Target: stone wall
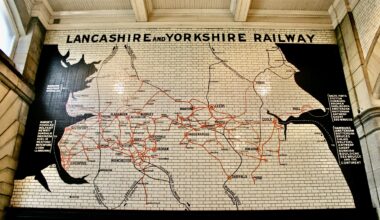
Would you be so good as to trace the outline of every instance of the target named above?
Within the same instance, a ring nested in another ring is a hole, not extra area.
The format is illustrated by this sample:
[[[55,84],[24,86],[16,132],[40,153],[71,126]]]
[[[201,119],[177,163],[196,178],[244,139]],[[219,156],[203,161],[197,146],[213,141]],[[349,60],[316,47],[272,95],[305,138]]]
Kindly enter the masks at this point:
[[[33,18],[29,23],[26,35],[21,36],[16,51],[14,61],[11,60],[0,50],[0,219],[2,219],[4,214],[4,208],[8,207],[13,190],[13,182],[19,154],[22,138],[24,134],[26,120],[28,114],[29,106],[32,102],[34,98],[34,90],[33,86],[39,62],[39,59],[45,34],[45,30],[37,19]]]
[[[335,30],[343,64],[352,107],[355,118],[355,125],[357,129],[360,140],[373,206],[379,209],[380,187],[380,109],[379,93],[380,89],[379,85],[380,61],[380,47],[378,41],[380,26],[380,1],[374,0],[344,1],[342,0],[336,0],[329,11],[336,26]]]
[[[29,105],[34,98],[34,93],[15,68],[12,62],[1,51],[0,62],[0,212],[2,217],[4,212],[4,208],[8,206],[13,190],[13,182],[15,171],[17,167],[17,162],[21,143],[24,132]]]
[[[24,77],[27,82],[32,85],[34,84],[36,74],[39,62],[39,58],[41,53],[42,47],[43,42],[45,34],[45,29],[37,18],[32,18],[29,24],[28,32],[23,36],[20,37],[13,62],[14,61],[16,68]]]

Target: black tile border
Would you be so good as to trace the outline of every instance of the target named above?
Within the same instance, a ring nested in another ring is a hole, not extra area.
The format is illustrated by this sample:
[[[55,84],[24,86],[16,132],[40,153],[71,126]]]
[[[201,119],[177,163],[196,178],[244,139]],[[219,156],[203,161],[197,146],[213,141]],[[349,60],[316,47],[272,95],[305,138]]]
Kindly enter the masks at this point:
[[[184,220],[183,219],[207,218],[212,219],[227,219],[234,220],[249,219],[253,220],[264,219],[278,219],[283,220],[287,219],[298,220],[308,220],[312,219],[325,220],[333,219],[354,220],[377,220],[376,208],[366,209],[332,209],[310,210],[286,210],[250,211],[192,211],[188,212],[182,211],[133,211],[111,210],[70,209],[54,209],[32,208],[8,208],[6,211],[5,219],[55,219],[59,220],[64,219],[89,219],[93,220],[100,219],[107,219],[111,220],[116,219],[176,219]]]

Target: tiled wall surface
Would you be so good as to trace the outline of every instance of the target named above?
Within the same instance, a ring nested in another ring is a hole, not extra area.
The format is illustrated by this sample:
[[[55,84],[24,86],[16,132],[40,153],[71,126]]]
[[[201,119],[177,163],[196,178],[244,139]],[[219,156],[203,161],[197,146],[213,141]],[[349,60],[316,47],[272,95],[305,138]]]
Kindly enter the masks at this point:
[[[292,74],[298,68],[287,62],[273,42],[252,42],[254,34],[268,35],[289,34],[315,35],[313,44],[336,44],[333,31],[291,30],[187,29],[130,29],[124,30],[80,31],[52,31],[47,33],[45,44],[58,44],[62,55],[71,52],[67,60],[72,66],[84,56],[86,63],[102,60],[97,66],[96,77],[102,80],[92,80],[87,89],[76,92],[67,101],[66,110],[70,116],[77,116],[101,107],[103,114],[109,114],[111,118],[120,113],[127,113],[136,121],[129,122],[127,118],[118,117],[120,125],[139,124],[136,129],[126,126],[118,126],[109,118],[104,119],[109,125],[101,131],[106,137],[102,146],[110,146],[109,142],[130,143],[131,133],[136,135],[136,141],[141,141],[150,129],[157,129],[157,135],[164,136],[157,147],[168,147],[170,150],[158,150],[142,154],[141,149],[121,150],[106,148],[100,151],[95,149],[91,140],[97,139],[99,126],[97,117],[91,117],[68,128],[59,144],[63,165],[71,175],[77,177],[89,174],[89,184],[77,185],[66,185],[59,177],[55,167],[51,166],[42,171],[52,192],[48,192],[32,177],[16,181],[12,202],[13,207],[67,208],[102,209],[106,208],[152,210],[180,210],[187,207],[194,210],[236,210],[234,202],[241,203],[238,208],[248,210],[349,208],[354,206],[350,191],[335,159],[317,128],[312,125],[288,126],[287,141],[281,144],[281,155],[279,151],[281,132],[272,137],[274,126],[270,123],[262,126],[261,135],[267,139],[266,159],[254,157],[247,151],[240,168],[238,156],[234,152],[219,150],[218,146],[228,146],[227,142],[216,143],[220,134],[207,131],[201,126],[197,132],[193,131],[188,135],[194,138],[187,148],[181,143],[190,141],[178,125],[170,131],[164,131],[170,124],[166,117],[147,121],[138,117],[133,109],[143,106],[154,118],[166,113],[170,117],[184,106],[172,101],[179,98],[188,101],[201,109],[208,107],[205,98],[208,89],[209,73],[215,78],[209,93],[210,102],[223,105],[223,111],[249,118],[257,119],[261,111],[258,95],[262,96],[265,109],[274,109],[285,116],[292,106],[302,106],[306,104],[307,108],[321,108],[321,104],[297,86],[292,77],[283,79],[269,74],[259,74],[263,70],[272,68],[276,74]],[[143,42],[117,43],[66,43],[69,34],[73,40],[76,34],[111,34],[150,33],[154,36],[163,36],[167,33],[199,33],[246,33],[247,42]],[[239,148],[247,144],[255,131],[253,123],[251,129],[232,129],[230,135],[242,143],[234,143]],[[152,178],[143,178],[136,168],[139,160],[146,160],[150,157]],[[187,117],[214,120],[209,111],[200,110],[195,114]],[[257,93],[251,91],[246,79],[270,83],[258,87]],[[218,61],[218,55],[235,68],[229,68]],[[239,172],[229,177],[238,166]],[[87,127],[85,134],[78,128]],[[222,183],[230,180],[226,188]],[[170,96],[160,93],[167,90]],[[118,136],[119,131],[127,136]],[[243,112],[247,104],[251,107]],[[128,161],[119,164],[114,161]],[[288,68],[283,70],[275,65]],[[140,78],[136,79],[136,70]],[[102,167],[99,173],[99,161]],[[126,53],[125,44],[129,48]],[[143,145],[148,148],[153,145]],[[287,65],[280,65],[284,61]],[[141,127],[145,123],[147,128]]]
[[[380,1],[376,0],[360,0],[354,9],[353,12],[356,24],[356,27],[358,31],[360,42],[362,46],[363,52],[365,57],[367,56],[368,52],[376,33],[380,26]]]

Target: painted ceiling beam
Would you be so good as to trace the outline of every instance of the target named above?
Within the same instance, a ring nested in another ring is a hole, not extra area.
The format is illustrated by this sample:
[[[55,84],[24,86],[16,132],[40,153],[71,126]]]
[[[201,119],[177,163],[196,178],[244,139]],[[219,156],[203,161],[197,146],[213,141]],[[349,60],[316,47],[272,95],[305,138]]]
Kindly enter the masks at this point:
[[[148,14],[147,5],[145,1],[146,0],[130,0],[135,16],[137,22],[147,22],[148,20]]]
[[[243,22],[247,21],[247,19],[251,3],[251,0],[232,0],[231,3],[230,9],[234,16],[234,21],[239,22]]]

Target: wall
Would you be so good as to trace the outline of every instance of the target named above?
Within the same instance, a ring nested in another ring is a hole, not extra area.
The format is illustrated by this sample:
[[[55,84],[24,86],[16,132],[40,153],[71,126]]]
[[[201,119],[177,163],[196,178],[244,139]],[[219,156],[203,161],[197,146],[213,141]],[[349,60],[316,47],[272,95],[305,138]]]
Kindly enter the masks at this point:
[[[360,0],[354,7],[352,11],[355,21],[356,26],[360,41],[363,51],[364,56],[367,57],[374,39],[376,39],[378,30],[380,26],[380,2],[376,0]]]
[[[26,35],[21,36],[15,55],[15,60],[24,64],[21,68],[0,51],[0,132],[0,212],[0,219],[3,219],[5,212],[5,208],[9,206],[13,190],[14,178],[17,167],[22,139],[24,134],[29,106],[34,99],[34,89],[33,85],[36,73],[44,35],[44,29],[37,19],[32,19],[28,24]]]
[[[0,203],[1,219],[4,213],[4,208],[8,207],[13,190],[13,180],[17,166],[17,164],[22,138],[24,133],[25,127],[29,104],[31,103],[34,97],[34,93],[16,70],[13,63],[1,51],[0,70],[0,159]]]
[[[355,21],[355,26],[357,29],[360,45],[362,49],[364,61],[368,72],[368,79],[370,86],[370,91],[375,98],[379,98],[379,81],[378,77],[380,72],[378,68],[379,66],[379,49],[375,46],[378,44],[378,40],[380,33],[380,2],[375,0],[371,0],[367,1],[359,1],[353,9],[352,13]]]
[[[315,119],[313,110],[322,109],[329,105],[326,94],[346,94],[344,82],[336,49],[334,32],[318,30],[230,29],[163,29],[82,30],[78,36],[78,31],[51,31],[47,33],[40,74],[45,77],[38,80],[38,110],[30,113],[36,116],[29,123],[36,132],[29,136],[28,159],[21,160],[26,170],[34,165],[32,158],[37,158],[40,166],[22,175],[16,184],[12,201],[12,207],[55,208],[111,209],[142,210],[183,209],[202,210],[236,210],[331,209],[359,207],[361,203],[354,194],[366,195],[365,178],[358,182],[364,183],[361,189],[355,188],[350,193],[349,170],[357,165],[344,165],[333,148],[331,116],[325,112]],[[248,120],[251,127],[240,130],[240,125],[228,131],[236,139],[232,145],[236,152],[228,151],[228,141],[218,141],[220,134],[212,133],[213,120],[218,117],[222,128],[225,118],[210,114],[213,103],[225,112]],[[177,34],[182,35],[200,33],[229,33],[235,36],[240,33],[244,34],[246,41],[222,42],[199,42],[172,39],[170,43],[167,34]],[[281,36],[284,43],[292,43],[284,37],[289,34],[305,38],[304,42],[297,42],[289,48],[310,48],[297,60],[288,61],[273,41],[263,39]],[[166,36],[166,41],[117,42],[98,42],[101,36],[109,36],[113,34],[147,34],[154,36]],[[313,73],[313,83],[301,88],[292,77],[301,68],[312,65],[321,67],[326,60],[327,54],[332,57],[323,69]],[[56,138],[48,145],[33,147],[41,121],[53,124]],[[267,112],[282,115],[282,120],[287,120],[286,116],[303,117],[313,116],[287,128],[276,126],[276,119]],[[187,126],[182,122],[190,119],[203,125],[186,132]],[[153,129],[160,140],[156,142],[145,136]],[[262,144],[249,143],[253,134],[264,140]],[[86,43],[79,39],[82,35],[94,37],[95,42]],[[189,104],[196,106],[200,109],[191,114]],[[256,91],[250,86],[256,79],[259,83]],[[260,125],[266,115],[271,123]],[[138,113],[140,107],[146,110],[144,117]],[[164,127],[172,117],[177,118],[168,124],[169,130]],[[306,36],[314,36],[312,43]],[[151,173],[145,177],[145,168]],[[110,124],[99,130],[103,123]],[[330,74],[337,74],[333,81]],[[303,66],[301,57],[307,60]],[[210,117],[210,126],[205,118]],[[143,140],[154,143],[143,144]],[[326,81],[334,82],[331,86]]]
[[[355,119],[355,123],[359,135],[365,162],[367,175],[369,183],[373,206],[379,208],[380,194],[380,157],[379,108],[380,107],[379,96],[380,53],[378,40],[380,31],[380,2],[376,0],[344,1],[336,0],[330,9],[330,13],[336,25],[335,29],[345,71],[346,79],[350,94],[350,100],[354,111]]]
[[[379,53],[379,44],[375,44],[378,38],[378,31],[379,17],[378,12],[379,2],[375,0],[367,1],[362,0],[352,6],[353,10],[351,17],[342,15],[336,30],[337,41],[340,46],[345,75],[350,95],[350,100],[354,111],[355,121],[361,141],[372,198],[373,205],[378,207],[379,199],[379,171],[380,152],[378,144],[380,140],[378,130],[380,125],[379,118],[380,112],[378,106],[378,88],[376,85],[378,79]],[[4,122],[4,126],[8,123],[20,123],[13,126],[21,128],[13,130],[12,142],[7,142],[11,148],[2,148],[4,155],[9,155],[2,158],[7,162],[2,163],[5,170],[3,175],[5,179],[2,183],[1,189],[2,199],[1,201],[6,207],[9,203],[9,197],[12,193],[13,173],[16,166],[16,160],[20,139],[23,133],[23,128],[25,119],[26,103],[29,103],[32,96],[29,98],[18,91],[17,86],[24,88],[34,84],[35,72],[38,66],[38,59],[40,51],[40,47],[37,42],[35,50],[29,50],[30,42],[36,42],[31,37],[37,35],[39,39],[44,36],[41,26],[40,29],[31,29],[37,32],[28,36],[25,40],[26,44],[20,44],[20,49],[19,58],[16,63],[17,68],[20,72],[29,71],[22,80],[12,76],[11,72],[17,72],[14,68],[1,64],[2,72],[7,73],[6,77],[2,77],[1,92],[0,97],[5,96],[1,100],[4,107],[7,103],[5,94],[12,94],[16,107],[8,106],[11,108],[17,108],[17,110],[7,114],[13,115],[10,121]],[[5,140],[9,133],[2,133],[7,136],[2,137],[1,141]],[[32,59],[28,57],[34,54],[38,57]],[[19,94],[20,97],[16,98],[14,94]],[[2,121],[10,117],[5,118],[1,117]],[[16,79],[15,82],[8,79]],[[25,63],[30,61],[30,65]],[[31,68],[28,70],[24,68]]]

